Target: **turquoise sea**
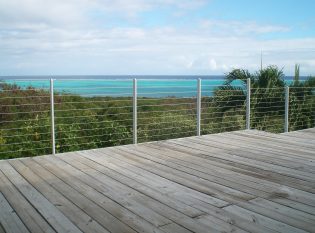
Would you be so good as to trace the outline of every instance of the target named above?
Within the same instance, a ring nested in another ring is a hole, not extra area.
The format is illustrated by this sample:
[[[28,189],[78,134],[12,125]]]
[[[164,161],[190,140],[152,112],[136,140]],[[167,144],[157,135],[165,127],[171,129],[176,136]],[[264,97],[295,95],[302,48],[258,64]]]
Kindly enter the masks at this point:
[[[212,96],[214,89],[224,83],[224,76],[216,76],[58,76],[54,77],[48,76],[0,76],[1,82],[16,84],[24,88],[31,86],[34,88],[41,88],[49,90],[50,84],[50,78],[54,78],[54,92],[63,92],[77,94],[83,96],[109,96],[113,97],[124,96],[132,96],[133,78],[137,78],[137,84],[138,96],[151,98],[170,97],[189,97],[196,96],[197,86],[197,80],[199,77],[202,81],[202,96]],[[235,83],[233,84],[242,87],[241,83]],[[292,77],[288,77],[288,80],[292,80]]]

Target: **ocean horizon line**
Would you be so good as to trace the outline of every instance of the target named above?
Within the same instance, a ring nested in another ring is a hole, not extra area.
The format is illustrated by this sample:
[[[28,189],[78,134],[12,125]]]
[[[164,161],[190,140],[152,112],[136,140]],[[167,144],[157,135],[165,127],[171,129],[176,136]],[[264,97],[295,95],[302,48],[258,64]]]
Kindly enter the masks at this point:
[[[99,80],[103,79],[108,80],[120,80],[118,79],[126,80],[135,79],[133,78],[139,79],[146,80],[144,79],[153,80],[157,80],[162,79],[160,80],[169,79],[178,80],[182,79],[187,80],[195,80],[199,78],[207,80],[223,80],[227,75],[2,75],[0,77],[0,81],[11,80],[29,80],[33,79],[36,80],[46,80],[52,78],[58,80],[94,80],[92,79]],[[294,78],[294,76],[289,75],[284,77],[286,81]],[[304,80],[310,77],[309,76],[300,76],[300,80]]]

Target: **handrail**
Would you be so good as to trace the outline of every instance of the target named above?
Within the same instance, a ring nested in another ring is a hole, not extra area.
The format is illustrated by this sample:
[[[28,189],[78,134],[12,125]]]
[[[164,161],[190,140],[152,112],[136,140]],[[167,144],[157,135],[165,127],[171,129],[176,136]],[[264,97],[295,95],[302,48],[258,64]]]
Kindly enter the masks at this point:
[[[166,80],[135,78],[129,79],[52,79],[28,80],[20,79],[21,83],[34,82],[34,87],[28,89],[24,86],[13,90],[0,90],[0,155],[7,153],[20,154],[45,152],[54,154],[71,150],[71,145],[82,145],[81,150],[91,145],[101,147],[121,142],[132,143],[176,137],[182,135],[199,136],[207,132],[218,132],[222,130],[255,129],[276,130],[284,132],[301,127],[313,126],[314,122],[307,120],[308,114],[314,112],[315,104],[308,101],[312,94],[309,87],[294,87],[252,88],[250,78],[245,85],[235,85],[236,89],[219,89],[224,85],[224,80],[197,79],[174,79]],[[49,87],[35,87],[37,82],[49,81]],[[88,80],[89,86],[83,88],[76,82]],[[23,148],[23,144],[28,146],[34,142],[33,148]],[[295,94],[300,92],[306,96],[302,98]],[[65,88],[61,86],[62,82],[66,82]],[[32,94],[27,96],[27,89]],[[101,81],[93,83],[89,81]],[[71,82],[77,84],[71,86]]]

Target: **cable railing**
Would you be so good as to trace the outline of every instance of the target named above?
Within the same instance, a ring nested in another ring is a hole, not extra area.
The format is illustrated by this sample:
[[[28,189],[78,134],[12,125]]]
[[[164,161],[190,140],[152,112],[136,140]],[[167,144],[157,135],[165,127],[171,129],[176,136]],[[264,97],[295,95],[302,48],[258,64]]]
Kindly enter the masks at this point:
[[[241,84],[230,85],[221,80],[200,79],[166,80],[127,79],[121,80],[73,80],[52,80],[20,80],[0,82],[0,158],[9,158],[50,154],[120,145],[153,141],[246,129],[256,129],[278,133],[314,127],[315,123],[315,87],[296,86],[267,88],[251,86],[250,80]]]
[[[183,80],[179,81],[169,80],[155,80],[153,85],[147,80],[138,80],[137,87],[137,107],[136,105],[137,121],[136,126],[134,126],[135,131],[137,131],[134,142],[143,142],[168,139],[172,138],[188,136],[192,136],[196,129],[195,119],[196,117],[195,108],[196,102],[195,104],[196,87],[195,80]]]
[[[307,128],[314,127],[315,121],[315,95],[314,88],[310,87],[290,87],[288,95],[288,104],[289,108],[288,119],[288,131],[298,130],[302,128]]]
[[[251,89],[251,111],[250,109],[251,115],[251,128],[272,132],[279,133],[285,131],[285,99],[285,89],[281,87],[277,88],[268,88],[270,89],[262,88],[255,88]]]

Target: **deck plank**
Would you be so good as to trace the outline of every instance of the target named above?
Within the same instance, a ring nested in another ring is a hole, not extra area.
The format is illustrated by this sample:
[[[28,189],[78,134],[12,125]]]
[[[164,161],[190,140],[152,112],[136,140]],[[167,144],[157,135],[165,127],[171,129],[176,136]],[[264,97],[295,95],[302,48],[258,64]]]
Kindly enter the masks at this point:
[[[193,141],[185,140],[180,140],[165,142],[166,145],[171,145],[176,146],[184,151],[187,150],[193,153],[197,152],[202,155],[208,155],[210,159],[219,159],[222,161],[229,161],[234,163],[252,167],[256,169],[259,169],[274,173],[280,174],[285,176],[294,178],[299,180],[308,182],[313,185],[314,179],[315,174],[313,174],[277,165],[260,161],[253,159],[246,158],[238,155],[230,154],[222,151],[219,153],[210,152],[212,147],[207,145],[202,145]]]
[[[270,232],[315,232],[315,128],[280,134],[275,134],[253,130],[247,130],[154,142],[82,151],[28,158],[0,161],[0,232],[95,232],[129,233],[142,232],[154,233],[225,232],[255,232],[259,233]]]
[[[96,171],[93,173],[89,173],[91,176],[86,175],[81,171],[75,169],[69,165],[63,164],[68,168],[64,170],[66,170],[74,175],[71,180],[72,183],[75,177],[79,177],[84,183],[89,184],[95,189],[102,193],[106,193],[113,199],[117,202],[135,212],[140,216],[153,224],[158,227],[174,222],[192,231],[197,232],[203,232],[207,229],[211,229],[215,232],[217,231],[210,226],[201,225],[196,225],[192,219],[177,211],[166,206],[161,203],[141,194],[130,188],[110,179],[102,174]],[[49,159],[49,164],[53,164],[58,165],[60,161]],[[51,165],[51,168],[56,168],[56,166]],[[95,182],[96,179],[99,182]]]
[[[216,207],[203,202],[203,203],[199,202],[198,204],[194,201],[195,204],[193,204],[196,208],[200,209],[200,208],[204,211],[206,210],[209,214],[216,218],[218,218],[224,222],[228,223],[228,225],[234,225],[247,230],[251,232],[266,232],[266,229],[261,227],[262,226],[254,226],[248,225],[248,222],[241,220],[243,219],[238,219],[233,216],[226,216],[226,213],[219,208]],[[89,157],[89,158],[93,160],[97,161],[101,164],[106,164],[106,166],[112,162],[108,160],[105,161],[100,159],[106,158],[109,156],[104,156],[101,154],[98,155],[96,160],[95,155],[91,156],[91,153]],[[230,230],[233,231],[237,229],[235,227]],[[174,192],[170,195],[175,196]],[[78,160],[77,156],[74,160]],[[82,155],[84,154],[80,152],[81,156]],[[151,185],[155,183],[154,181]],[[62,156],[65,157],[69,157],[67,156]],[[222,223],[221,221],[221,225],[223,225]],[[211,198],[210,196],[207,197]],[[115,170],[117,170],[116,167]],[[224,227],[227,228],[227,226]]]
[[[57,162],[42,157],[40,158],[35,158],[34,160],[51,172],[51,173],[70,186],[72,191],[66,191],[62,192],[67,195],[71,195],[74,193],[76,193],[77,198],[71,196],[73,201],[74,199],[78,205],[84,204],[84,208],[89,211],[90,216],[92,216],[99,221],[108,228],[110,232],[135,232],[135,230],[131,227],[135,227],[140,220],[138,220],[136,215],[129,211],[126,211],[123,207],[116,204],[110,199],[103,194],[108,193],[107,187],[103,186],[101,191],[98,189],[97,191],[85,183],[81,182],[81,181],[68,173],[75,170],[73,167],[67,166],[67,168],[63,170],[59,167],[67,165],[58,163],[59,159],[56,159]],[[83,176],[85,175],[77,171],[78,176]],[[155,221],[159,221],[161,218],[156,217]],[[139,208],[139,211],[146,211],[144,210]],[[87,183],[91,183],[90,179]],[[130,204],[127,202],[126,206]],[[165,224],[169,222],[163,222]],[[149,228],[146,230],[149,232]]]
[[[222,152],[219,154],[209,154],[210,155],[219,158],[224,159],[235,162],[241,163],[245,165],[250,165],[250,166],[259,168],[282,174],[283,174],[290,177],[291,176],[295,178],[310,182],[314,182],[315,174],[313,174],[306,172],[300,171],[282,166],[256,160],[252,158],[252,159],[247,158],[237,155],[233,155],[226,153]],[[208,151],[211,149],[211,146],[205,145],[200,145],[202,144],[186,139],[181,140],[173,141],[173,143],[199,151],[204,154],[208,154]]]
[[[52,203],[68,218],[77,226],[84,232],[90,231],[97,232],[109,232],[93,219],[74,204],[60,193],[43,180],[43,178],[49,178],[45,174],[37,172],[42,176],[36,175],[32,170],[39,171],[38,167],[34,167],[30,160],[26,159],[24,165],[20,160],[16,160],[10,161],[10,164],[31,184],[43,195]],[[29,164],[28,168],[25,164]]]
[[[0,222],[2,227],[0,227],[8,233],[25,233],[29,232],[27,228],[26,228],[24,224],[14,210],[10,205],[1,192],[0,193]]]
[[[297,163],[303,166],[309,167],[309,171],[308,169],[307,172],[312,172],[314,167],[314,162],[311,158],[303,160],[299,159],[294,155],[290,155],[287,153],[282,153],[276,152],[262,146],[253,145],[248,143],[247,137],[255,137],[252,135],[243,136],[246,137],[241,140],[236,140],[232,138],[228,140],[220,140],[220,138],[215,139],[211,138],[210,146],[216,146],[216,148],[226,151],[237,153],[240,155],[253,157],[256,159],[266,159],[270,162],[275,162],[280,165],[284,166],[287,165],[295,167],[292,168],[300,168],[294,165]],[[209,143],[209,138],[203,137],[199,137],[191,140],[196,141],[202,141],[205,143]]]
[[[176,159],[172,159],[172,156],[168,157],[165,155],[170,155],[170,153],[163,154],[163,150],[156,150],[156,148],[150,147],[151,154],[153,152],[154,157],[163,158],[168,161],[167,164],[171,167],[176,169],[180,169],[176,164],[181,164],[192,169],[190,173],[194,173],[196,176],[200,177],[229,186],[237,190],[243,191],[253,195],[265,198],[268,198],[272,196],[277,192],[280,192],[279,187],[276,183],[268,182],[258,178],[252,177],[224,169],[217,166],[208,165],[206,161],[202,160],[201,162],[197,161],[199,159],[187,159],[188,162],[185,162],[185,158],[179,157],[183,154],[173,152],[173,154]],[[282,199],[281,203],[284,203],[288,199]],[[173,160],[176,166],[172,166]],[[154,151],[158,151],[155,154]]]
[[[196,209],[189,205],[194,202],[188,198],[192,199],[192,196],[188,196],[184,198],[184,192],[180,192],[179,198],[185,200],[178,200],[169,196],[169,191],[165,191],[165,188],[163,189],[162,185],[169,187],[167,182],[162,183],[163,180],[154,179],[154,185],[146,181],[150,180],[145,176],[145,172],[141,171],[142,175],[135,174],[133,167],[131,171],[123,167],[119,167],[108,160],[104,160],[105,155],[101,157],[95,156],[91,156],[80,153],[80,156],[74,155],[60,156],[60,158],[77,167],[81,167],[83,169],[94,169],[112,178],[117,180],[123,184],[128,186],[142,193],[167,205],[172,208],[176,209],[190,217],[196,217],[203,214],[203,212]],[[227,203],[219,200],[216,200],[210,203],[220,207],[227,205]],[[85,156],[89,158],[83,157]],[[216,202],[221,201],[218,203]]]
[[[246,134],[242,134],[232,133],[233,132],[222,135],[218,135],[218,139],[234,140],[238,142],[246,142],[248,146],[249,144],[251,145],[253,149],[258,148],[264,148],[265,152],[269,152],[277,154],[283,155],[283,149],[285,149],[286,153],[287,156],[291,156],[290,155],[294,157],[297,154],[301,154],[303,158],[304,157],[309,158],[313,158],[314,154],[314,150],[311,148],[307,148],[299,146],[298,147],[289,143],[277,142],[279,141],[274,140],[272,141],[265,137],[257,137],[250,135]]]
[[[6,233],[1,223],[0,221],[0,233]]]
[[[0,169],[17,188],[28,200],[45,218],[54,228],[58,232],[83,232],[76,226],[61,212],[50,202],[29,183],[25,179],[7,162],[0,162]]]
[[[289,137],[285,134],[275,134],[267,132],[255,130],[250,130],[246,131],[236,131],[231,133],[251,137],[255,136],[256,138],[265,139],[271,141],[272,143],[276,141],[277,142],[286,145],[293,145],[298,147],[302,146],[305,148],[311,149],[315,149],[315,145],[308,140],[304,140],[299,138],[293,138]]]
[[[20,216],[26,226],[30,231],[35,233],[38,232],[44,232],[51,233],[56,232],[43,217],[43,216],[39,214],[36,210],[25,198],[8,179],[0,170],[0,189],[3,194],[19,216]]]
[[[139,156],[139,152],[130,152],[126,151],[122,150],[112,150],[111,155],[107,153],[107,156],[112,156],[118,158],[123,158],[129,163],[151,172],[174,182],[178,183],[202,193],[221,199],[227,202],[235,202],[243,200],[248,200],[253,198],[253,196],[245,193],[216,183],[210,182],[204,179],[197,178],[197,177],[184,171],[176,170],[162,164],[155,163],[147,159],[142,158]],[[137,156],[132,155],[135,153]]]
[[[271,164],[269,165],[260,162],[255,160],[243,159],[240,158],[240,157],[227,154],[219,154],[221,155],[213,154],[209,154],[206,146],[202,146],[198,144],[185,142],[180,143],[176,143],[181,147],[186,147],[191,148],[194,150],[199,150],[200,152],[201,153],[210,157],[220,158],[223,159],[223,158],[235,163],[239,163],[269,171],[278,173],[283,174],[287,176],[297,176],[301,179],[306,179],[310,181],[311,183],[312,179],[312,175],[309,176],[311,177],[304,176],[299,172],[295,171],[291,169],[289,170],[285,168],[281,169],[279,166],[275,166]],[[289,189],[295,192],[294,196],[295,195],[300,195],[301,199],[300,200],[301,202],[315,207],[315,194],[306,192],[292,187]],[[293,173],[288,173],[291,171]],[[313,181],[311,184],[313,185]],[[208,158],[211,159],[213,158]],[[291,174],[294,173],[293,175]]]
[[[247,210],[243,208],[239,207],[235,205],[230,205],[232,206],[224,207],[225,210],[234,214],[240,217],[241,218],[248,220],[248,221],[257,222],[261,225],[272,230],[274,230],[278,232],[295,233],[305,233],[305,231],[291,226],[282,222],[277,221],[273,219],[257,213],[252,211]]]
[[[171,150],[189,154],[194,157],[201,158],[216,166],[224,168],[235,172],[254,177],[264,179],[267,181],[271,181],[283,185],[291,185],[298,188],[302,190],[309,191],[313,192],[313,188],[311,187],[311,183],[303,180],[292,177],[287,176],[284,174],[279,174],[279,172],[274,171],[270,169],[266,170],[264,166],[260,168],[252,164],[248,163],[246,164],[242,163],[237,160],[228,160],[226,156],[219,156],[221,155],[225,155],[225,153],[217,152],[212,152],[210,147],[207,151],[200,151],[193,148],[185,147],[185,145],[178,145],[172,141],[164,143],[159,147],[167,148]]]

